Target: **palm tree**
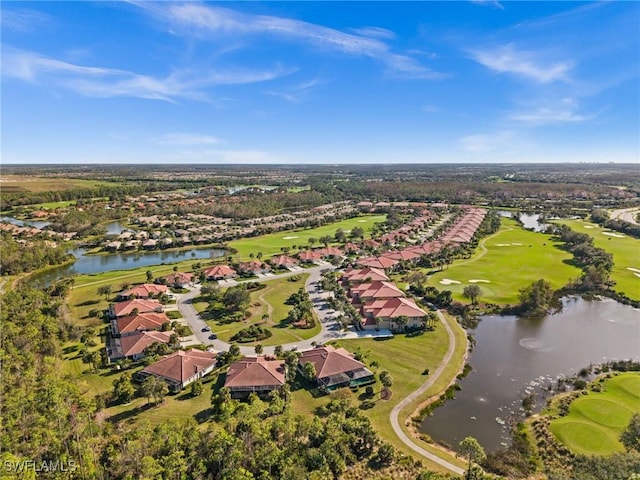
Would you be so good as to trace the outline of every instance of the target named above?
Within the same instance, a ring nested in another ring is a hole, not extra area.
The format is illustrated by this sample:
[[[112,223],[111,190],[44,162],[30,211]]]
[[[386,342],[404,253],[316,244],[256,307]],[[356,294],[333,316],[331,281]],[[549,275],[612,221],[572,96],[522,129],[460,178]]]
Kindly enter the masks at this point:
[[[478,297],[480,296],[482,292],[479,286],[477,285],[469,285],[464,287],[463,292],[463,296],[471,300],[472,305],[476,305]]]
[[[264,350],[264,349],[263,345],[259,344],[257,344],[256,346],[255,344],[254,350],[256,354],[256,355],[261,356]]]

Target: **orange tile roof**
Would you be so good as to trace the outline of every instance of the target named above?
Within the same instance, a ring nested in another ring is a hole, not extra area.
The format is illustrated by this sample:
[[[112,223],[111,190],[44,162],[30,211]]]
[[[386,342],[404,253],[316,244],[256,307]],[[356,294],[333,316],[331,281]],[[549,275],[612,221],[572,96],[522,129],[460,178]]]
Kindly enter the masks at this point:
[[[328,345],[303,352],[299,360],[299,365],[303,365],[310,361],[314,365],[316,372],[316,377],[319,379],[364,368],[367,368],[364,364],[354,359],[352,355],[348,351],[343,348],[336,349],[332,346]]]
[[[216,355],[210,352],[205,352],[195,349],[185,351],[177,351],[161,359],[155,363],[146,367],[142,372],[150,373],[179,383],[183,383],[200,371],[209,368],[215,364],[216,360]]]
[[[156,330],[160,329],[163,323],[170,321],[166,314],[162,313],[148,312],[133,315],[120,317],[117,320],[118,330],[120,334],[146,330]]]
[[[370,313],[376,318],[396,318],[401,316],[414,317],[426,317],[426,312],[418,307],[412,299],[406,298],[392,298],[390,299],[376,300],[363,305],[363,311],[366,313]]]
[[[113,310],[116,317],[125,316],[131,314],[136,308],[139,313],[152,312],[162,310],[163,306],[160,302],[154,299],[134,299],[113,304]]]
[[[172,331],[161,332],[159,331],[144,331],[121,338],[120,342],[124,356],[133,356],[141,353],[149,346],[156,342],[165,343],[169,343],[171,335],[176,332]]]
[[[268,360],[263,357],[251,358],[253,357],[247,357],[239,361],[234,362],[230,365],[226,375],[225,387],[250,387],[280,385],[285,384],[285,363],[280,360]]]
[[[119,296],[124,297],[128,297],[133,296],[141,298],[147,298],[151,295],[155,295],[167,292],[170,289],[165,285],[154,284],[144,283],[146,284],[136,285],[120,293]]]

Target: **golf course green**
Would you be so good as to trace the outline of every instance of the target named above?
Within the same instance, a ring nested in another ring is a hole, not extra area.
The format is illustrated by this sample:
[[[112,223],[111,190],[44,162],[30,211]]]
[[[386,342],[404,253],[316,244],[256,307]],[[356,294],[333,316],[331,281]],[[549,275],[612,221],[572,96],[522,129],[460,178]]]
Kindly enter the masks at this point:
[[[616,283],[613,289],[622,293],[634,300],[640,300],[640,240],[618,232],[611,231],[591,222],[580,220],[563,220],[554,222],[568,226],[574,231],[587,234],[593,237],[595,246],[603,249],[613,255],[614,266],[612,270],[611,277]]]
[[[428,283],[440,289],[447,289],[452,291],[456,300],[469,302],[461,296],[465,286],[474,284],[479,286],[481,290],[480,301],[501,304],[517,304],[519,290],[542,278],[549,282],[555,290],[580,276],[581,270],[564,262],[571,259],[571,254],[558,248],[559,244],[553,241],[551,236],[526,230],[512,219],[503,218],[500,230],[496,233],[481,240],[478,248],[470,259],[456,261],[451,265],[430,276]]]
[[[255,254],[262,253],[265,259],[277,254],[282,254],[282,247],[289,247],[293,252],[294,246],[306,248],[310,247],[309,238],[316,238],[315,246],[320,245],[319,239],[324,236],[334,236],[336,230],[341,229],[348,235],[353,228],[359,227],[363,229],[366,238],[375,224],[386,220],[386,215],[364,215],[321,226],[316,228],[291,230],[249,238],[240,239],[227,243],[228,247],[235,249],[240,260],[247,260],[251,253]]]
[[[603,382],[601,392],[592,392],[575,400],[571,404],[569,414],[563,417],[553,420],[550,425],[550,429],[557,439],[575,453],[589,455],[605,455],[624,451],[624,446],[619,442],[619,437],[628,424],[633,414],[640,413],[640,372],[620,374]]]

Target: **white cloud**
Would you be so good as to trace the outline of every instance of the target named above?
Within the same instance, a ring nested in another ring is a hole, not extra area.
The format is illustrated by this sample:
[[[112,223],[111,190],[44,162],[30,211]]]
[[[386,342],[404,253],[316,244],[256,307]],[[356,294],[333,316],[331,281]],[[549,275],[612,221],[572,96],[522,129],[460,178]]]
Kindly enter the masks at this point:
[[[295,103],[300,102],[310,95],[313,90],[319,85],[324,83],[321,79],[315,78],[292,86],[284,90],[270,90],[264,93],[268,95],[282,98],[290,102]]]
[[[153,138],[152,141],[162,145],[185,145],[189,146],[208,145],[213,145],[221,143],[220,139],[214,136],[196,133],[167,133]]]
[[[463,149],[474,154],[489,153],[500,151],[509,150],[513,148],[516,138],[516,134],[512,131],[499,131],[499,132],[487,134],[476,134],[460,137],[459,142]]]
[[[515,112],[511,114],[509,118],[516,121],[535,126],[542,125],[569,123],[582,123],[596,118],[601,113],[589,114],[579,113],[579,105],[575,98],[566,97],[552,103],[552,105],[542,105],[525,111]]]
[[[358,35],[367,37],[371,38],[384,39],[392,39],[396,38],[395,33],[387,29],[379,27],[364,27],[360,28],[356,28],[349,30]]]
[[[7,9],[7,5],[6,2],[1,10],[0,8],[0,24],[3,29],[26,33],[42,28],[52,23],[52,18],[48,15],[42,12],[28,9]]]
[[[365,31],[366,35],[348,33],[323,26],[298,20],[273,16],[245,14],[226,8],[195,3],[178,4],[168,3],[150,4],[146,2],[136,2],[140,7],[168,22],[173,33],[198,37],[214,38],[256,35],[267,35],[306,43],[317,47],[350,55],[367,57],[380,62],[386,67],[389,74],[411,79],[440,79],[443,75],[423,65],[414,58],[392,52],[389,46],[379,38],[384,37],[388,38],[392,32],[375,27],[367,27]]]
[[[103,98],[112,97],[131,97],[172,101],[183,98],[204,101],[208,99],[205,89],[219,85],[231,85],[256,83],[275,79],[292,73],[277,65],[269,70],[258,71],[240,70],[215,71],[204,68],[200,70],[177,70],[164,77],[156,77],[118,69],[82,66],[43,56],[36,53],[7,48],[3,48],[2,74],[34,83],[47,83],[64,87],[86,96]]]
[[[569,79],[569,74],[573,66],[571,61],[556,62],[548,64],[544,64],[537,59],[538,54],[531,51],[517,50],[514,45],[512,43],[493,49],[471,51],[472,58],[479,63],[490,69],[500,73],[508,73],[524,77],[545,84],[560,81],[567,82]]]
[[[471,3],[483,6],[487,6],[495,9],[504,10],[504,7],[501,2],[500,2],[496,0],[469,0],[472,2]]]

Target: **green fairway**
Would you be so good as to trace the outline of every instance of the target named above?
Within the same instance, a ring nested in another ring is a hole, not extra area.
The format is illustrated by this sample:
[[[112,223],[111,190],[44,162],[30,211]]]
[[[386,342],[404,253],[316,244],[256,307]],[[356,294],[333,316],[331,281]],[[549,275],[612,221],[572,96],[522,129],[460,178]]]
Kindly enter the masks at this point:
[[[367,215],[352,218],[311,229],[301,229],[285,231],[272,234],[232,241],[227,244],[230,248],[236,249],[241,260],[248,259],[251,253],[256,254],[261,252],[265,259],[271,256],[282,253],[281,247],[289,247],[292,252],[297,245],[307,249],[310,245],[308,242],[309,238],[315,238],[317,242],[314,246],[319,246],[319,238],[327,235],[332,236],[335,234],[336,230],[340,228],[348,234],[350,230],[356,227],[361,227],[364,231],[365,237],[369,234],[375,223],[384,222],[387,215]]]
[[[302,329],[290,326],[284,322],[292,306],[284,304],[290,296],[304,286],[309,274],[302,274],[298,281],[290,281],[290,278],[280,279],[265,282],[266,288],[252,292],[250,298],[251,306],[249,310],[252,315],[243,321],[229,324],[220,324],[214,321],[208,322],[220,339],[229,343],[231,337],[239,331],[252,325],[259,324],[268,327],[273,335],[267,339],[249,343],[243,343],[243,345],[252,346],[259,343],[264,346],[291,343],[310,338],[318,334],[322,328],[317,321],[314,328]],[[263,320],[263,315],[268,315],[268,320]]]
[[[378,362],[377,373],[387,370],[393,381],[391,389],[393,395],[389,401],[383,401],[376,396],[373,408],[362,410],[370,418],[375,428],[385,440],[405,454],[419,458],[429,464],[429,467],[442,472],[442,468],[419,457],[401,442],[391,427],[389,418],[392,408],[426,381],[428,377],[422,374],[427,368],[432,372],[436,369],[444,357],[448,347],[448,336],[443,326],[439,323],[435,330],[415,336],[398,335],[393,338],[385,340],[366,339],[337,341],[331,343],[353,352],[359,347],[366,356],[365,363]],[[447,366],[438,380],[424,395],[401,412],[399,417],[400,423],[406,431],[405,421],[417,406],[419,402],[444,391],[463,366],[463,359],[466,348],[466,338],[464,330],[450,317],[446,318],[454,333],[456,348],[451,361]],[[460,461],[432,445],[415,440],[421,447],[453,463],[463,465]],[[377,395],[381,387],[378,381],[374,387]],[[309,394],[302,395],[305,401],[312,401]]]
[[[640,240],[620,233],[611,231],[591,222],[579,220],[561,220],[553,223],[568,225],[574,231],[587,234],[593,237],[595,246],[603,249],[613,255],[614,265],[611,276],[616,283],[614,290],[622,293],[634,300],[640,300]]]
[[[625,450],[618,440],[634,413],[640,413],[640,374],[635,372],[622,374],[607,380],[603,384],[602,392],[591,392],[586,396],[580,397],[571,403],[569,415],[553,420],[550,425],[550,430],[559,440],[575,453],[590,455],[605,455]]]
[[[455,300],[469,302],[461,296],[465,286],[474,284],[479,286],[482,292],[479,301],[499,304],[517,304],[519,290],[539,279],[544,279],[550,283],[554,289],[558,289],[579,276],[582,271],[564,262],[572,258],[570,254],[557,248],[558,244],[552,241],[551,236],[522,229],[514,220],[503,218],[501,229],[495,234],[483,239],[471,259],[457,261],[447,268],[432,275],[428,283],[440,289],[452,290]]]

